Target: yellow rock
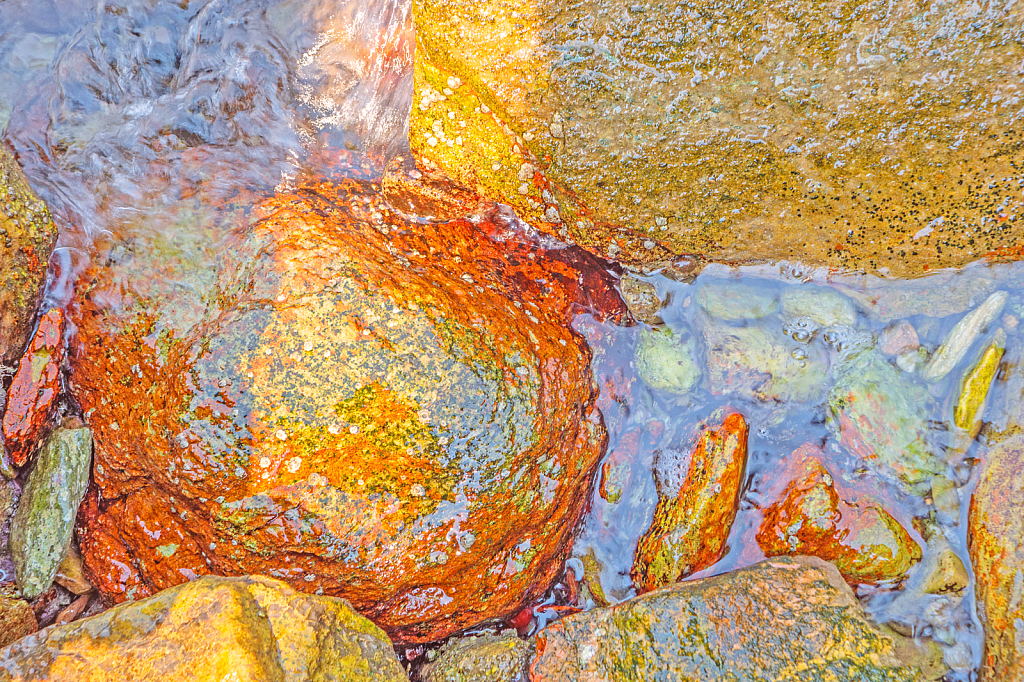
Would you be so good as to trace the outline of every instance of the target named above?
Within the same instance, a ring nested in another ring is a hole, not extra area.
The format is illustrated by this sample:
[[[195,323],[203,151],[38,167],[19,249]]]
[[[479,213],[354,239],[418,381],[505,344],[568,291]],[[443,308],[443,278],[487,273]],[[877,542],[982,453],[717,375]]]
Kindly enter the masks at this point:
[[[346,600],[298,593],[280,581],[258,576],[239,578],[206,577],[164,591],[146,600],[123,604],[95,616],[61,626],[52,627],[0,650],[0,682],[39,680],[86,682],[180,680],[195,682],[302,682],[407,680],[384,632],[352,609]]]

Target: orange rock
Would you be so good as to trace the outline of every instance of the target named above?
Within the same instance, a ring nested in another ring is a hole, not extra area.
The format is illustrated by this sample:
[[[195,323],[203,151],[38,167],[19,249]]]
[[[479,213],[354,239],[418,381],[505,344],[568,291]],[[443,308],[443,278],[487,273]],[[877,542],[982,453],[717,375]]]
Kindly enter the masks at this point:
[[[832,476],[816,456],[821,450],[809,443],[793,454],[796,462],[792,479],[780,499],[767,508],[757,536],[758,544],[766,556],[797,555],[815,556],[834,563],[847,581],[865,583],[902,579],[910,568],[922,557],[921,549],[897,520],[877,504],[849,504],[839,495]]]
[[[60,392],[59,375],[63,354],[64,312],[59,309],[51,309],[40,319],[38,328],[27,351],[22,358],[9,390],[7,409],[3,417],[3,433],[12,464],[19,467],[24,465],[42,436]]]
[[[253,223],[220,227],[192,223],[169,243],[157,224],[115,236],[104,266],[89,273],[80,292],[79,347],[73,356],[72,390],[95,432],[95,486],[81,510],[83,558],[96,589],[115,601],[140,597],[203,574],[265,574],[282,578],[300,590],[344,597],[401,642],[432,641],[490,618],[507,617],[544,592],[559,573],[574,526],[587,501],[605,436],[595,404],[589,349],[568,323],[584,306],[614,307],[618,299],[605,268],[577,248],[544,248],[539,238],[503,209],[449,222],[413,221],[382,198],[374,184],[353,181],[311,184],[245,211]]]
[[[631,577],[638,592],[642,593],[673,583],[718,561],[726,553],[726,542],[738,510],[739,494],[746,462],[748,426],[742,414],[732,413],[727,415],[718,429],[704,427],[693,451],[686,479],[676,494],[668,490],[659,476],[658,483],[659,499],[650,528],[639,542]]]

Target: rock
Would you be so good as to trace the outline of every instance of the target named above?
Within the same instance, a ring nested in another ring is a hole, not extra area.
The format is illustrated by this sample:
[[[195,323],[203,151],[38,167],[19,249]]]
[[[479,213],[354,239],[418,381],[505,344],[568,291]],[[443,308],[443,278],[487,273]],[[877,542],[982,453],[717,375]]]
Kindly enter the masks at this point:
[[[76,595],[84,595],[93,591],[93,587],[86,575],[80,552],[72,544],[59,567],[55,576],[55,582]]]
[[[898,356],[907,352],[916,352],[920,345],[916,330],[913,325],[905,320],[901,320],[897,323],[891,324],[881,332],[879,340],[879,347],[883,354],[890,356]]]
[[[489,619],[507,617],[541,596],[560,573],[574,529],[588,498],[605,439],[585,340],[569,327],[580,301],[599,313],[606,300],[621,303],[605,266],[578,248],[544,248],[536,235],[503,208],[450,222],[415,222],[382,200],[371,183],[312,183],[249,208],[252,224],[192,221],[169,246],[143,226],[125,242],[114,242],[80,286],[79,349],[72,355],[72,391],[96,433],[95,489],[82,508],[81,550],[99,592],[116,601],[141,597],[203,573],[281,576],[298,590],[344,597],[401,643],[434,641]]]
[[[638,543],[632,571],[632,578],[638,592],[643,593],[674,582],[714,564],[725,554],[727,540],[738,510],[740,488],[743,483],[747,452],[748,425],[742,415],[734,412],[726,415],[717,428],[706,426],[699,427],[685,480],[675,488],[671,486],[662,463],[658,465],[658,501],[650,527]]]
[[[619,282],[619,288],[625,303],[635,319],[650,325],[660,324],[661,320],[658,314],[662,307],[662,302],[658,297],[655,287],[648,282],[624,275]]]
[[[296,592],[281,581],[259,576],[240,578],[206,577],[162,592],[147,599],[114,607],[97,615],[67,624],[51,627],[0,651],[0,667],[9,682],[37,680],[88,682],[127,680],[142,682],[188,679],[198,682],[229,680],[240,682],[406,681],[406,676],[383,630],[355,612],[345,600]]]
[[[37,331],[21,360],[8,392],[7,408],[2,421],[3,434],[13,466],[23,467],[30,454],[41,441],[60,392],[60,369],[63,358],[64,313],[59,309],[51,309],[41,317]]]
[[[46,441],[28,478],[13,520],[10,540],[19,589],[24,598],[33,599],[49,588],[71,542],[77,511],[88,487],[92,450],[92,438],[88,429],[61,427],[54,431]]]
[[[851,299],[829,288],[802,285],[797,287],[785,287],[781,295],[781,311],[784,318],[808,318],[823,328],[853,326],[856,321],[856,310]]]
[[[702,326],[706,349],[710,392],[716,395],[734,395],[762,401],[789,402],[819,402],[824,398],[827,385],[827,366],[823,352],[818,345],[787,341],[783,336],[761,326],[733,327],[725,324],[707,323]]]
[[[1007,300],[1007,292],[997,291],[989,296],[984,303],[960,320],[949,333],[921,374],[926,381],[933,383],[939,381],[960,362],[985,328],[998,318]]]
[[[683,341],[676,337],[670,329],[641,330],[634,355],[634,365],[638,374],[647,385],[656,390],[682,395],[688,394],[702,377],[696,362],[696,346],[692,336]]]
[[[0,209],[0,247],[0,313],[0,365],[12,365],[21,355],[30,335],[37,308],[41,300],[48,259],[57,237],[57,230],[44,203],[33,193],[12,154],[4,144],[0,142]]]
[[[796,259],[847,270],[887,268],[896,277],[965,264],[996,248],[1018,246],[1024,239],[1018,178],[1023,161],[1015,105],[990,104],[1017,86],[1024,48],[1017,39],[1024,21],[1014,7],[1004,5],[980,15],[958,4],[942,5],[928,19],[930,27],[942,27],[943,50],[936,52],[934,31],[922,30],[917,2],[896,0],[881,13],[859,5],[837,19],[833,7],[810,0],[797,0],[783,9],[768,0],[723,6],[703,1],[685,9],[671,3],[603,5],[562,1],[415,0],[416,48],[410,142],[419,161],[441,168],[487,197],[499,197],[530,218],[598,253],[616,253],[625,261],[656,265],[685,252],[734,261]],[[953,63],[952,80],[935,79]],[[992,220],[990,232],[973,229]]]
[[[10,529],[9,523],[16,509],[20,491],[18,484],[14,481],[5,479],[0,476],[0,556],[3,556],[8,550],[8,536]]]
[[[513,632],[499,635],[484,634],[477,636],[468,635],[451,640],[443,647],[438,658],[421,669],[419,678],[426,682],[527,682],[529,662],[534,650],[534,643],[521,639]]]
[[[0,589],[0,648],[5,647],[34,632],[38,629],[38,623],[30,605],[25,601]]]
[[[623,680],[623,670],[635,671],[636,679],[723,680],[939,680],[945,671],[937,645],[907,640],[872,624],[834,566],[813,557],[774,558],[735,572],[670,586],[617,605],[567,616],[541,631],[531,672],[533,682],[572,680]]]
[[[778,308],[778,297],[770,283],[766,282],[761,286],[728,282],[705,281],[699,287],[695,299],[710,318],[717,320],[730,321],[753,320],[761,318],[775,312]]]
[[[935,408],[927,389],[890,365],[879,352],[870,348],[856,349],[835,368],[835,379],[828,396],[830,425],[844,447],[883,474],[895,478],[914,492],[926,493],[932,476],[945,475],[947,468],[945,461],[937,455],[928,426]]]
[[[868,502],[850,504],[837,492],[835,480],[816,456],[821,451],[813,445],[805,445],[792,455],[796,461],[782,498],[764,509],[764,518],[756,536],[758,544],[766,557],[806,555],[818,557],[834,564],[847,581],[860,583],[870,583],[901,580],[922,556],[921,549],[894,517],[879,505]]]
[[[970,579],[966,567],[958,555],[950,547],[946,547],[938,552],[934,560],[935,564],[922,586],[922,593],[935,595],[961,592],[970,586]]]
[[[958,400],[954,408],[954,425],[966,434],[966,440],[974,441],[980,431],[982,424],[982,416],[985,403],[992,381],[996,374],[1005,351],[1006,336],[1000,328],[994,336],[992,343],[988,346],[974,366],[965,374],[961,381]]]
[[[1020,513],[1024,506],[1024,435],[1017,434],[984,451],[983,469],[971,500],[968,529],[969,549],[975,577],[975,589],[978,613],[985,630],[985,651],[980,672],[980,680],[995,682],[1019,682],[1024,679],[1024,642],[1021,638],[1019,624],[1024,618],[1024,585],[1019,578],[1024,570],[1024,516]]]

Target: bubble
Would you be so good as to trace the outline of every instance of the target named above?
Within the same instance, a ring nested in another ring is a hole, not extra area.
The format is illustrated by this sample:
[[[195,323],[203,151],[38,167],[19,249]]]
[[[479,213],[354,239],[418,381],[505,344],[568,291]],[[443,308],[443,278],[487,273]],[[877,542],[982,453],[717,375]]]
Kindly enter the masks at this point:
[[[819,328],[817,324],[808,318],[801,317],[791,320],[784,327],[784,333],[790,336],[796,341],[803,343],[807,343],[811,341]]]
[[[807,354],[805,350],[801,348],[797,348],[792,351],[791,355],[794,359],[799,361],[802,360],[806,360]]]

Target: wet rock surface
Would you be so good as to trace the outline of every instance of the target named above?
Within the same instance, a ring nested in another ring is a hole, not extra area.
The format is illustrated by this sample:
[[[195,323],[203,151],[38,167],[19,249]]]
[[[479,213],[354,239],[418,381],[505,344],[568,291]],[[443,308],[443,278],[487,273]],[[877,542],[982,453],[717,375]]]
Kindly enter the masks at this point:
[[[880,630],[868,620],[834,566],[815,558],[773,558],[741,571],[664,588],[622,604],[567,617],[539,633],[538,651],[531,668],[532,681],[579,679],[618,681],[626,670],[637,679],[787,679],[934,680],[942,677],[935,647],[917,646],[890,632]]]
[[[32,609],[28,603],[20,598],[10,590],[0,589],[0,649],[38,630],[38,623]]]
[[[98,615],[69,624],[50,628],[0,650],[0,675],[11,682],[32,680],[77,681],[194,679],[200,682],[230,679],[245,682],[403,681],[407,679],[384,632],[354,611],[345,600],[296,592],[281,581],[260,577],[232,578],[206,577],[140,601],[115,607]]]
[[[797,555],[815,556],[834,564],[846,580],[853,582],[897,581],[905,577],[910,568],[922,557],[921,549],[904,528],[882,507],[868,500],[852,504],[843,498],[837,490],[835,479],[820,460],[820,450],[811,444],[793,453],[792,481],[787,485],[782,498],[766,509],[757,537],[758,544],[766,556]]]
[[[425,682],[526,682],[529,678],[529,661],[534,652],[533,642],[518,638],[515,633],[497,635],[487,634],[475,636],[467,636],[452,640],[441,649],[437,657],[420,670],[420,678]]]
[[[0,209],[0,264],[0,343],[0,365],[12,365],[19,359],[30,334],[37,307],[42,298],[48,258],[57,238],[57,230],[44,203],[32,192],[21,170],[7,146],[0,142]]]
[[[221,237],[229,242],[210,254],[209,237],[193,229],[192,242],[164,243],[159,232],[136,231],[131,242],[114,242],[105,265],[83,286],[73,390],[96,434],[95,485],[84,507],[83,556],[98,589],[113,600],[135,599],[199,575],[261,573],[285,579],[299,590],[344,596],[399,641],[432,641],[483,620],[508,615],[544,591],[554,576],[587,496],[605,435],[594,407],[587,348],[566,324],[585,286],[591,301],[619,301],[603,269],[584,269],[590,257],[578,250],[545,249],[515,217],[497,211],[479,219],[412,225],[361,182],[318,184],[254,207],[252,225]],[[148,235],[164,248],[137,248]]]
[[[701,3],[686,7],[603,2],[415,0],[413,7],[417,45],[410,141],[416,154],[489,197],[500,197],[524,214],[596,251],[643,264],[663,262],[669,254],[700,253],[716,259],[796,259],[846,268],[886,269],[899,276],[964,264],[1002,246],[1012,251],[1021,238],[1019,182],[1021,161],[1016,69],[1024,53],[1018,40],[1023,20],[1012,6],[988,9],[960,3],[937,6],[925,16],[913,1],[894,2],[881,11],[864,1],[837,8],[813,2]]]
[[[712,565],[725,554],[727,540],[737,511],[739,491],[743,480],[747,454],[748,425],[741,414],[734,413],[712,420],[698,431],[685,479],[676,491],[668,480],[673,474],[663,470],[658,481],[658,501],[650,527],[638,544],[632,572],[633,581],[640,594],[670,584]]]
[[[43,446],[27,480],[12,522],[10,542],[20,592],[25,598],[33,599],[49,588],[58,569],[68,552],[79,507],[89,484],[90,467],[92,462],[92,439],[89,429],[82,427],[62,427],[54,431]]]
[[[982,472],[971,500],[969,523],[970,552],[975,574],[979,616],[986,630],[985,651],[980,676],[982,680],[1015,682],[1024,679],[1024,644],[1021,639],[1020,624],[1024,616],[1024,590],[1020,577],[1024,572],[1022,553],[1024,546],[1024,515],[1020,512],[1024,506],[1024,435],[1016,435],[988,449],[984,455]]]
[[[7,407],[2,420],[3,436],[12,465],[22,467],[37,446],[41,444],[60,393],[60,372],[63,356],[64,312],[58,309],[51,309],[40,318],[37,330],[19,364],[8,392]]]

